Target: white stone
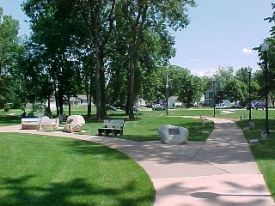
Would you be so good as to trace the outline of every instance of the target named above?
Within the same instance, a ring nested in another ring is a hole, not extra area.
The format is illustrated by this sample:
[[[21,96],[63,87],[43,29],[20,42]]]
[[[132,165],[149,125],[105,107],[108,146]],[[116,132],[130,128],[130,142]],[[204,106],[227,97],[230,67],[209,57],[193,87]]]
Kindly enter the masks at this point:
[[[65,125],[63,131],[66,132],[72,133],[73,132],[81,132],[81,131],[83,128],[85,124],[85,122],[84,118],[80,115],[73,115],[68,117]]]
[[[184,128],[185,127],[180,127],[172,125],[165,125],[161,127],[158,130],[161,141],[166,144],[175,144],[175,145],[187,143],[188,137],[189,134],[188,129]]]
[[[255,145],[255,144],[259,144],[259,140],[257,139],[253,139],[249,140],[249,143]]]
[[[43,116],[40,120],[39,124],[42,125],[49,125],[53,123],[53,122],[49,117],[45,116]]]
[[[59,126],[59,121],[56,119],[50,119],[49,117],[45,116],[43,116],[39,121],[39,130],[46,131],[51,131],[58,128]]]

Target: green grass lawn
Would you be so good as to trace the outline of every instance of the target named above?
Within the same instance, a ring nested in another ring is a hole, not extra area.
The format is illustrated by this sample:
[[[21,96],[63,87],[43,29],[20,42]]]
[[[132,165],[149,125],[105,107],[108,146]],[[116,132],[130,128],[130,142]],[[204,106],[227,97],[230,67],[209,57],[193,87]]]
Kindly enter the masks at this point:
[[[185,118],[180,117],[182,116],[166,116],[166,113],[160,112],[154,112],[143,112],[138,115],[136,121],[126,121],[124,128],[124,134],[121,138],[138,141],[143,141],[158,140],[159,138],[157,129],[161,126],[167,124],[173,124],[173,125],[185,127],[189,129],[189,141],[205,141],[213,129],[213,122],[207,121],[205,125],[203,125],[203,121],[199,119]],[[87,122],[85,127],[88,133],[95,135],[98,133],[97,129],[102,127],[102,123],[99,123],[91,120]],[[109,114],[109,118],[113,118],[117,119],[118,118],[127,120],[127,116],[126,116],[121,112],[113,112]]]
[[[254,156],[260,169],[263,174],[270,191],[274,199],[275,197],[275,119],[271,119],[270,122],[270,132],[269,139],[257,145],[251,145],[251,149]],[[244,134],[245,136],[248,140],[253,139],[260,138],[261,136],[261,132],[264,127],[264,119],[254,119],[253,121],[255,125],[255,128],[250,130],[247,128],[248,124],[247,120],[237,122],[237,123],[240,127],[244,129]]]
[[[0,133],[0,206],[10,206],[14,205],[27,206],[97,206],[111,205],[114,206],[148,206],[153,204],[155,194],[152,183],[147,175],[139,165],[121,153],[101,145],[88,142],[52,137],[28,135],[22,134]]]

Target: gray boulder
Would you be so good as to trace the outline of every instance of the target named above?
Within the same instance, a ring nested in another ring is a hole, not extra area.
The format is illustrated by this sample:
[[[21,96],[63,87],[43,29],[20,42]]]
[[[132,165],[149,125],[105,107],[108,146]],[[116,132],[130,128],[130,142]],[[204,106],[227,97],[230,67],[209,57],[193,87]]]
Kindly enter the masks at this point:
[[[73,115],[68,117],[65,125],[63,131],[66,132],[72,133],[73,132],[81,132],[81,131],[83,128],[85,124],[85,122],[84,118],[80,115]]]
[[[180,127],[172,125],[164,125],[158,129],[159,135],[162,142],[162,143],[169,144],[173,144],[177,145],[187,143],[188,137],[189,134],[188,129],[184,128],[185,127]]]

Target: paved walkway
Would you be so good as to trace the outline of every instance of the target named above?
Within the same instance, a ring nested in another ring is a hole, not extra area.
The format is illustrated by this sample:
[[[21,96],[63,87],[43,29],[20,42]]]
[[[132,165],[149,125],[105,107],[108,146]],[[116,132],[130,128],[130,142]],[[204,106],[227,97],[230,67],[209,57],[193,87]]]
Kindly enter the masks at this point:
[[[100,143],[119,150],[131,157],[141,165],[148,173],[153,183],[156,190],[156,198],[154,206],[257,206],[273,206],[275,205],[265,184],[263,177],[259,171],[242,132],[232,121],[219,119],[213,119],[215,122],[215,129],[205,143],[190,142],[186,145],[164,145],[156,141],[148,142],[137,142],[115,138],[101,137],[54,132],[25,131],[21,130],[19,125],[0,128],[0,132],[16,132],[38,134],[67,137]]]

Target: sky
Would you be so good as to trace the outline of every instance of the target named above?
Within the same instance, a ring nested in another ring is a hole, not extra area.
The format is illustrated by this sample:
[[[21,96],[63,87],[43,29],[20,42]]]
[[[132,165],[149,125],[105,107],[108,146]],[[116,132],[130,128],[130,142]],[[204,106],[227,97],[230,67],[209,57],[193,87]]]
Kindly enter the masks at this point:
[[[200,75],[211,75],[220,67],[225,67],[232,66],[236,69],[248,66],[252,67],[254,71],[258,69],[257,63],[259,60],[257,54],[252,48],[259,46],[269,34],[271,26],[264,18],[271,16],[272,12],[271,6],[272,0],[196,0],[197,6],[189,9],[188,13],[190,20],[190,24],[182,31],[172,32],[175,37],[175,47],[177,52],[175,57],[170,60],[171,64],[179,65],[190,70],[193,74]],[[4,14],[11,15],[20,22],[20,35],[29,35],[29,26],[27,22],[27,18],[22,11],[20,6],[23,0],[0,0],[0,6],[4,8]]]

